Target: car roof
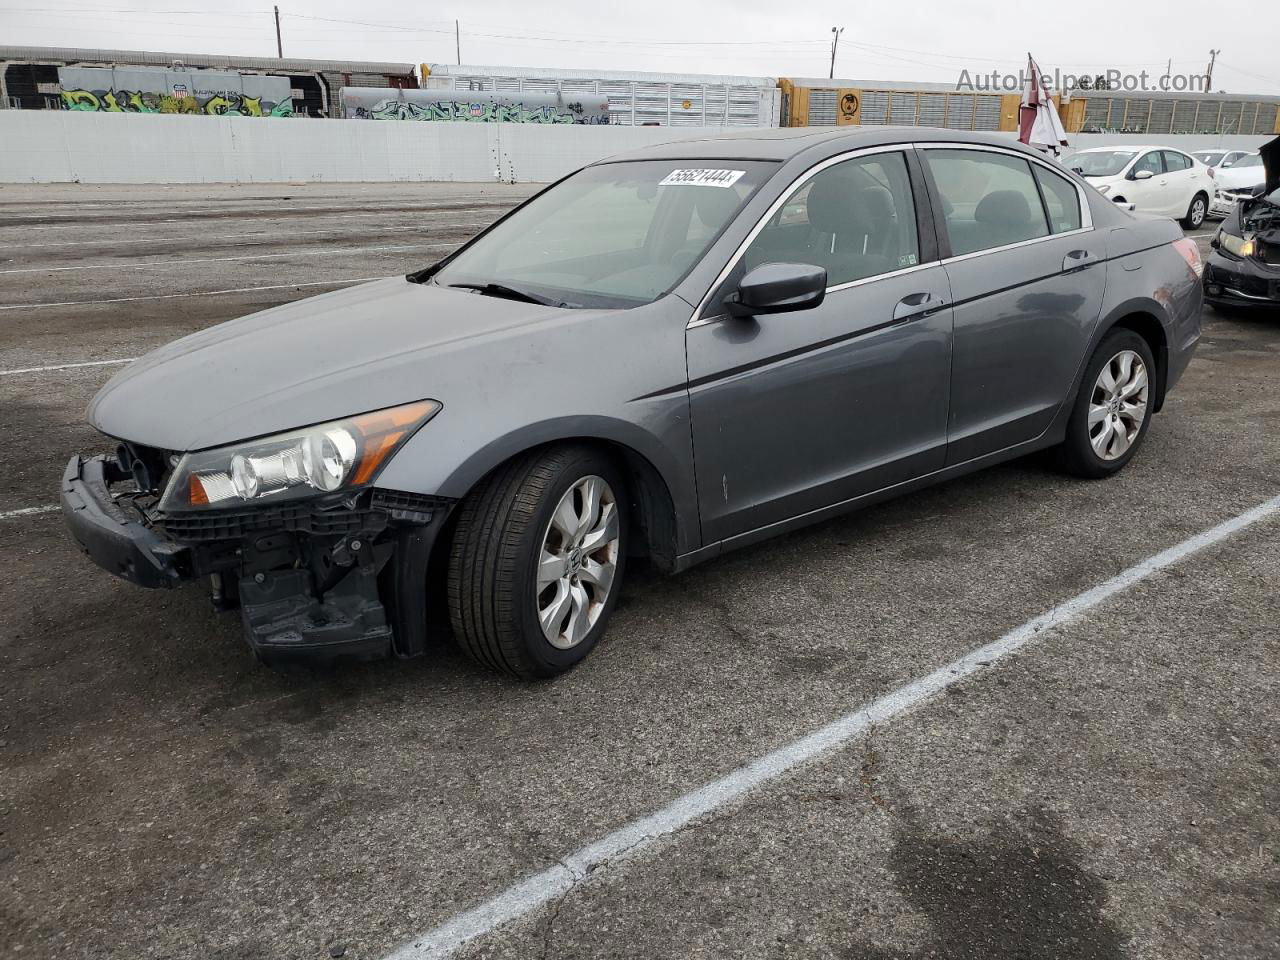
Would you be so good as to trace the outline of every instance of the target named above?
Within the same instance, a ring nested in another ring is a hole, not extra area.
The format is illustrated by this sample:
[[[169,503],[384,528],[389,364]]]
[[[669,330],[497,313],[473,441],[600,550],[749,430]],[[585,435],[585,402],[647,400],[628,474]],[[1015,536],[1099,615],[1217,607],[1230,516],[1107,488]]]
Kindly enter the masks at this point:
[[[1035,155],[1041,154],[1022,145],[1007,135],[909,126],[851,126],[833,129],[808,127],[788,128],[751,128],[724,134],[673,141],[636,148],[604,158],[600,163],[639,160],[684,160],[688,159],[785,161],[807,152],[837,153],[860,148],[895,144],[936,142],[987,145],[1024,150]]]
[[[1186,154],[1190,152],[1182,148],[1174,147],[1164,144],[1110,144],[1101,146],[1086,148],[1075,152],[1078,153],[1108,152],[1121,151],[1138,151],[1167,150]]]

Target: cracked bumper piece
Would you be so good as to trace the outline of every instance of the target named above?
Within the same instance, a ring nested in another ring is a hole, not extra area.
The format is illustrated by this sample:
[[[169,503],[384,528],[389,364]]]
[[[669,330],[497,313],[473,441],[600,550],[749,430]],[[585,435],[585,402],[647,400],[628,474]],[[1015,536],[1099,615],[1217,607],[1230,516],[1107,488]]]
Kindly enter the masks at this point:
[[[143,587],[154,588],[171,588],[194,577],[190,549],[159,534],[144,523],[139,515],[110,495],[109,485],[127,479],[114,461],[102,457],[86,458],[75,456],[69,462],[62,478],[60,501],[65,521],[73,537],[84,552],[103,569]]]
[[[302,570],[286,570],[246,577],[240,581],[241,612],[246,638],[255,651],[266,658],[306,655],[309,659],[338,657],[380,658],[390,654],[392,646],[392,628],[378,594],[377,572],[368,566],[351,569],[336,585],[319,597],[312,594],[309,572]]]

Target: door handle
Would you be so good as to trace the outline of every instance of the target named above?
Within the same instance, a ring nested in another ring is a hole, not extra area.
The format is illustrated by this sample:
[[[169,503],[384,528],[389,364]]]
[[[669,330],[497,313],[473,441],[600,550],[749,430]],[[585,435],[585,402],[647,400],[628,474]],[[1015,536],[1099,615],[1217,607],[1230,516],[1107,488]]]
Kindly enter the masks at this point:
[[[1091,252],[1087,250],[1071,250],[1064,258],[1062,268],[1063,272],[1068,272],[1085,269],[1098,261],[1098,258]]]
[[[919,292],[902,298],[896,305],[893,312],[893,321],[907,321],[926,316],[947,306],[944,298],[935,296],[929,292]]]

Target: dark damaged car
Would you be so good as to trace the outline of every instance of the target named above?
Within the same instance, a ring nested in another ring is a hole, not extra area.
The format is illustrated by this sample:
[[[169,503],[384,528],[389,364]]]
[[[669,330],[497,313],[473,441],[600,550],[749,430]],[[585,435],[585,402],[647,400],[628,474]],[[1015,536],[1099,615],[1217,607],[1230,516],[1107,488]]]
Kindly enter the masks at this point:
[[[1125,467],[1186,366],[1200,334],[1201,258],[1172,220],[1137,220],[1042,155],[993,136],[912,128],[773,131],[656,146],[589,165],[540,193],[443,261],[416,272],[277,307],[187,336],[133,364],[103,388],[88,410],[108,453],[71,457],[62,482],[62,506],[73,537],[102,568],[148,588],[206,579],[219,607],[238,607],[248,641],[263,658],[421,655],[434,634],[450,634],[478,662],[523,677],[551,676],[578,663],[602,638],[631,557],[672,573],[747,544],[1034,451],[1052,448],[1067,471],[1102,478]]]
[[[1257,307],[1280,311],[1280,136],[1260,148],[1266,180],[1251,191],[1252,195],[1239,201],[1227,216],[1212,240],[1204,277],[1206,298],[1217,307]]]

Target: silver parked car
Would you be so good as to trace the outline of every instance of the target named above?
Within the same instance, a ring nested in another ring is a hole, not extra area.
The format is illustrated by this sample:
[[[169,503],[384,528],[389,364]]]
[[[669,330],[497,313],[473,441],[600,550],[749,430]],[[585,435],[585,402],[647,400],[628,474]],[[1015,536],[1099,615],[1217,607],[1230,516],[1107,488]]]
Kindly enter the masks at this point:
[[[61,498],[72,535],[100,566],[146,587],[209,577],[218,605],[239,608],[248,641],[264,658],[415,655],[441,630],[483,664],[524,677],[550,676],[576,665],[602,638],[630,556],[672,573],[746,544],[1036,450],[1053,447],[1066,470],[1095,479],[1117,472],[1132,458],[1199,339],[1202,263],[1172,220],[1136,220],[1050,160],[1001,138],[943,130],[878,128],[850,131],[776,130],[652,147],[592,164],[541,192],[444,260],[420,271],[277,307],[188,336],[132,364],[92,400],[89,421],[118,444],[112,455],[70,459]]]

